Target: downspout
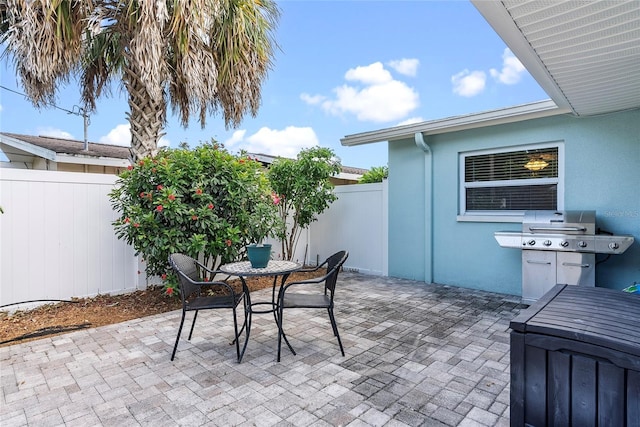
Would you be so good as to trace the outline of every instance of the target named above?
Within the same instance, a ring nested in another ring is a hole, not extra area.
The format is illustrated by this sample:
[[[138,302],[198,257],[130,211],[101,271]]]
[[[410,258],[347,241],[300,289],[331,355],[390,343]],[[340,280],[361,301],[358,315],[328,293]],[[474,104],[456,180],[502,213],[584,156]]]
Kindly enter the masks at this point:
[[[425,231],[425,257],[424,261],[425,271],[425,283],[433,283],[433,155],[431,149],[425,141],[424,136],[420,131],[414,134],[415,143],[417,147],[423,150],[424,154],[424,160],[425,182],[424,189],[425,205],[424,209],[425,215],[424,221]]]

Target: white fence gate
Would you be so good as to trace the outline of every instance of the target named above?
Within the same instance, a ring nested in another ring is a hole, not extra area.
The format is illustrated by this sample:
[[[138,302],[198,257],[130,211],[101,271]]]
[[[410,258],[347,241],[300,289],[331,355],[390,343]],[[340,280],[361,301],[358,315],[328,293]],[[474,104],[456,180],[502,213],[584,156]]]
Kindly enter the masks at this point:
[[[97,295],[101,293],[122,293],[144,288],[148,285],[146,275],[132,247],[117,239],[111,224],[117,217],[110,204],[108,196],[118,177],[110,175],[0,168],[0,205],[4,211],[0,216],[0,306],[35,300],[56,300]],[[387,198],[386,183],[343,186],[334,188],[338,198],[302,235],[294,258],[312,264],[323,260],[337,250],[346,249],[351,253],[344,268],[368,274],[387,275]],[[279,245],[275,245],[276,258],[279,254]]]

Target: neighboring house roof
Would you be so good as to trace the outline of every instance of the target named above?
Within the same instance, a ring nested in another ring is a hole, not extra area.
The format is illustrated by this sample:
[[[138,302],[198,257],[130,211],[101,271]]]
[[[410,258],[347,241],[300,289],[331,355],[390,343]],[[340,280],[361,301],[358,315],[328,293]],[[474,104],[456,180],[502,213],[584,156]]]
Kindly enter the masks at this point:
[[[346,166],[341,166],[341,171],[337,178],[347,180],[357,180],[364,174],[369,171],[366,169],[364,169]],[[280,157],[265,154],[255,153],[248,153],[246,154],[266,165],[271,165],[273,162]]]
[[[0,132],[0,148],[11,162],[32,162],[34,157],[40,157],[54,162],[98,165],[103,166],[125,167],[130,164],[129,158],[130,154],[128,147],[94,143],[88,142],[88,150],[85,150],[85,142],[44,136],[34,136]]]
[[[553,101],[544,101],[496,110],[349,135],[341,139],[342,145],[348,146],[409,138],[420,133],[424,135],[443,133],[566,113],[582,116],[595,115],[640,108],[640,4],[639,0],[593,1],[504,0],[500,1],[470,0],[550,97]]]

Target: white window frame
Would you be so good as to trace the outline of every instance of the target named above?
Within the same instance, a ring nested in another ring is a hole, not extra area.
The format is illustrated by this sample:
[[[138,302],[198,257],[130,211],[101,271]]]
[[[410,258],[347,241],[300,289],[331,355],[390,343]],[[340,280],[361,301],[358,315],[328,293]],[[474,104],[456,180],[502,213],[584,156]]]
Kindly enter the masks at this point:
[[[557,210],[564,210],[564,143],[560,141],[551,142],[511,146],[491,149],[468,151],[459,153],[459,213],[457,220],[463,222],[467,221],[476,222],[521,222],[525,211],[495,211],[491,210],[483,211],[466,211],[466,189],[490,186],[493,187],[499,186],[520,185],[534,185],[557,184]],[[558,178],[547,178],[520,180],[489,181],[477,182],[465,182],[465,162],[467,157],[490,154],[505,153],[526,150],[545,149],[548,148],[557,148],[558,152]]]

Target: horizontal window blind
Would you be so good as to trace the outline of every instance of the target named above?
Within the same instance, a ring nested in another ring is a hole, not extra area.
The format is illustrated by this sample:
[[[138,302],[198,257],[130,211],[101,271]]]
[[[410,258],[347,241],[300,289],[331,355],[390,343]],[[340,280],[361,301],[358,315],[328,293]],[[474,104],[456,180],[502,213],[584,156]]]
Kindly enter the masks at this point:
[[[465,159],[465,182],[475,182],[529,179],[550,178],[558,178],[558,147],[549,148],[526,150],[468,156]]]
[[[467,210],[476,211],[482,211],[539,210],[556,209],[557,203],[557,184],[550,185],[509,186],[466,188],[466,204]]]
[[[560,174],[559,145],[539,145],[508,151],[500,151],[468,153],[461,156],[461,174],[463,179],[460,197],[463,211],[468,213],[519,212],[530,210],[549,210],[558,209],[559,178]]]

